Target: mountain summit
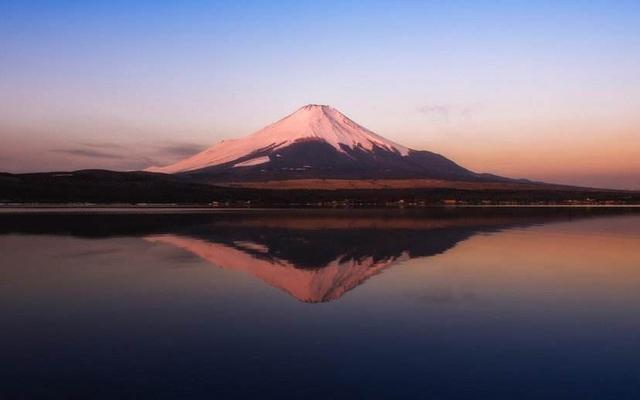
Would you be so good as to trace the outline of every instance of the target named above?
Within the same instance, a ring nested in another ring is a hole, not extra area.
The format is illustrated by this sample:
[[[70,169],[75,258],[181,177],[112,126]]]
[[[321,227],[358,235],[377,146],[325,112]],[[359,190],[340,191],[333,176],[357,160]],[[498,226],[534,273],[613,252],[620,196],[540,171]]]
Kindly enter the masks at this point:
[[[150,167],[146,171],[186,175],[211,182],[305,179],[397,179],[422,178],[458,180],[487,180],[485,176],[468,170],[438,154],[427,151],[412,150],[383,137],[358,124],[337,110],[327,105],[307,105],[282,119],[244,138],[222,141],[203,151],[188,158],[164,167]]]
[[[311,104],[303,107],[284,118],[242,139],[224,140],[209,148],[193,156],[173,164],[163,167],[151,167],[146,171],[169,173],[185,172],[232,162],[241,159],[245,160],[239,166],[259,165],[268,161],[268,157],[262,156],[266,152],[281,149],[295,143],[305,141],[322,141],[329,144],[339,152],[346,153],[348,149],[354,150],[358,148],[369,151],[376,147],[407,156],[409,149],[380,136],[356,123],[337,110],[327,105],[315,105]],[[255,154],[254,158],[246,157]]]

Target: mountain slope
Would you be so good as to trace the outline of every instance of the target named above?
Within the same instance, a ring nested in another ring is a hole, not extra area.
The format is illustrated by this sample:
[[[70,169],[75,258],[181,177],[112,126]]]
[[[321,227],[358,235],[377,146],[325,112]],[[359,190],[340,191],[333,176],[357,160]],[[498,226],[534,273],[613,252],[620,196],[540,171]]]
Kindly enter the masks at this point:
[[[389,140],[359,125],[338,111],[326,105],[307,105],[286,117],[244,138],[223,141],[193,156],[168,166],[148,168],[146,171],[187,175],[199,180],[212,182],[282,180],[293,179],[398,179],[421,178],[482,181],[498,181],[507,179],[496,177],[487,177],[468,170],[441,155],[427,151],[416,151]]]
[[[256,165],[264,161],[263,155],[301,141],[323,141],[339,152],[346,153],[348,149],[355,149],[359,148],[370,151],[377,147],[404,155],[408,154],[409,149],[384,138],[359,125],[338,111],[326,105],[307,105],[286,117],[264,128],[245,138],[230,140],[224,140],[209,148],[193,156],[168,166],[162,167],[151,167],[146,170],[151,172],[174,173],[191,171],[208,167],[225,164],[243,159],[243,161],[233,164],[237,166]]]

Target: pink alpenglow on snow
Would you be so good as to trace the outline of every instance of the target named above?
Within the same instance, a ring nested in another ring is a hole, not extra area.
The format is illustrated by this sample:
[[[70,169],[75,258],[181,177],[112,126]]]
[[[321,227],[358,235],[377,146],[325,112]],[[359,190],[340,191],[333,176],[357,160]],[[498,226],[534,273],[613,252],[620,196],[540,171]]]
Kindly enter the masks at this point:
[[[150,172],[173,173],[186,172],[228,163],[241,159],[234,167],[239,167],[263,164],[270,160],[261,153],[267,150],[274,150],[285,147],[294,143],[309,140],[320,140],[329,144],[339,152],[345,153],[345,147],[349,149],[361,149],[371,151],[377,147],[405,156],[409,154],[410,149],[387,139],[363,127],[330,106],[324,105],[307,105],[286,117],[244,138],[222,141],[207,149],[193,156],[164,167],[155,166],[145,169]],[[250,158],[255,152],[256,158]]]

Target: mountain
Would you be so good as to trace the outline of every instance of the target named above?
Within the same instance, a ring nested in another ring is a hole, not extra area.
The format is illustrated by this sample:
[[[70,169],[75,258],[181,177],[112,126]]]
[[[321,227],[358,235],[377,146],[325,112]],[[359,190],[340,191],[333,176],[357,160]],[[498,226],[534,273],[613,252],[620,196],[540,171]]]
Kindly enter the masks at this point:
[[[640,197],[638,192],[575,187],[517,180],[471,171],[438,154],[410,149],[387,139],[361,126],[329,106],[309,105],[245,138],[223,141],[200,153],[169,166],[150,168],[146,171],[120,171],[94,170],[64,171],[18,174],[0,173],[0,206],[9,203],[114,203],[213,204],[225,207],[238,206],[283,207],[307,205],[330,206],[342,204],[386,206],[391,205],[418,205],[463,203],[472,204],[505,203],[529,204],[534,203],[571,204],[582,202],[589,204],[605,203],[638,204]]]
[[[297,179],[431,179],[491,182],[511,181],[505,178],[473,172],[436,153],[414,150],[396,143],[377,134],[358,124],[337,110],[327,105],[307,105],[284,118],[244,138],[222,141],[195,155],[170,165],[161,167],[150,167],[145,171],[184,175],[209,182],[289,180]]]

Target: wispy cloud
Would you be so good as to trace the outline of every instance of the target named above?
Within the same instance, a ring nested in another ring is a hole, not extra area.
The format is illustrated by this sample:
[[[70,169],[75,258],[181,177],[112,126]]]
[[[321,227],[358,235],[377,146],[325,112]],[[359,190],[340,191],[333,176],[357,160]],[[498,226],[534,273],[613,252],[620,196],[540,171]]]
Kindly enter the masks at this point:
[[[417,108],[417,112],[426,116],[438,122],[449,122],[455,119],[470,119],[477,110],[477,106],[465,106],[450,104],[427,104]]]
[[[193,143],[177,143],[173,142],[153,143],[129,143],[125,144],[106,142],[83,142],[81,143],[76,143],[73,147],[53,149],[49,152],[60,153],[77,157],[79,162],[86,162],[92,159],[113,160],[105,168],[142,169],[154,165],[162,165],[172,163],[181,159],[195,154],[204,149],[205,145]]]
[[[76,156],[85,157],[95,158],[112,159],[122,159],[126,158],[123,155],[105,152],[96,150],[80,148],[70,148],[68,149],[55,149],[51,150],[52,152],[63,153]]]
[[[83,142],[78,144],[86,147],[97,148],[98,148],[105,149],[103,148],[114,149],[125,149],[126,147],[121,144],[105,142]]]
[[[206,146],[198,144],[188,143],[174,143],[172,144],[161,145],[157,147],[159,154],[164,154],[165,156],[182,157],[187,157],[195,154],[203,150]]]

